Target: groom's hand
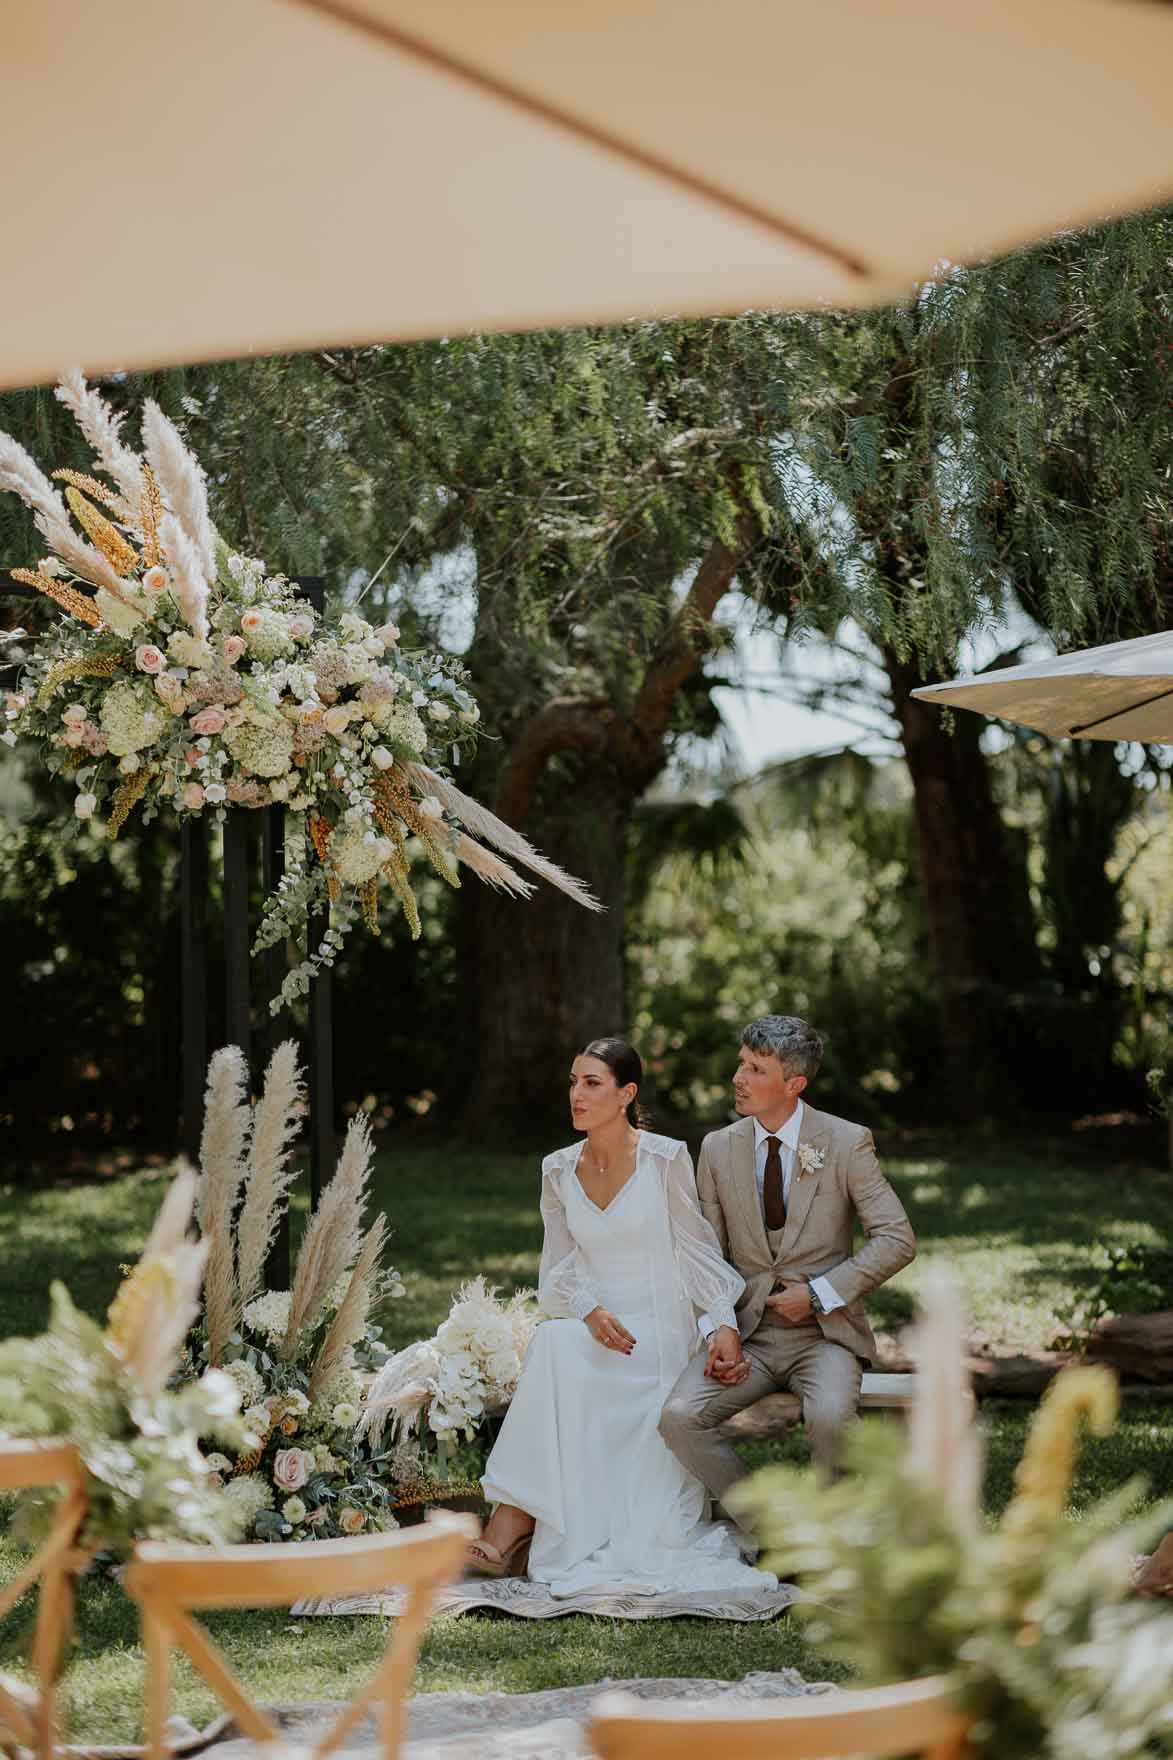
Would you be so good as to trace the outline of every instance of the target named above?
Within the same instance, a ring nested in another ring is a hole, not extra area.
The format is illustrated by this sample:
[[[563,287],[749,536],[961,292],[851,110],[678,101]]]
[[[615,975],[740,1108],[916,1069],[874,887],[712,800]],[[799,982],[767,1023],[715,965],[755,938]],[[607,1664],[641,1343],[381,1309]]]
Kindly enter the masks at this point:
[[[770,1309],[776,1318],[792,1323],[797,1323],[809,1319],[813,1313],[809,1285],[805,1282],[783,1283],[781,1288],[766,1298],[765,1306]]]
[[[735,1328],[728,1326],[720,1326],[711,1334],[704,1374],[726,1385],[737,1385],[749,1373],[749,1363],[743,1352],[739,1335]]]

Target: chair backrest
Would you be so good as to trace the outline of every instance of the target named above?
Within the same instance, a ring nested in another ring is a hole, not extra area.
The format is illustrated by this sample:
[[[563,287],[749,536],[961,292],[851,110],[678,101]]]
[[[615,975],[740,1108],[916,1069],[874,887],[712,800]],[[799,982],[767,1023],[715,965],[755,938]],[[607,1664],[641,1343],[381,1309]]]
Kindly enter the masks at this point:
[[[335,1540],[284,1544],[244,1544],[219,1548],[153,1543],[139,1545],[122,1585],[140,1607],[149,1671],[147,1749],[153,1760],[163,1760],[168,1752],[165,1730],[169,1689],[169,1656],[172,1645],[179,1644],[232,1713],[243,1732],[256,1741],[281,1741],[280,1731],[249,1698],[217,1648],[188,1614],[195,1609],[288,1605],[303,1596],[328,1597],[354,1596],[393,1586],[408,1589],[406,1609],[394,1623],[387,1651],[374,1678],[356,1697],[312,1751],[321,1757],[332,1752],[378,1700],[384,1760],[395,1760],[402,1735],[405,1697],[426,1621],[438,1592],[461,1573],[469,1542],[479,1531],[474,1517],[441,1512],[419,1529]]]
[[[594,1703],[588,1732],[594,1753],[604,1760],[711,1760],[715,1757],[736,1756],[736,1760],[832,1760],[841,1756],[884,1756],[924,1754],[932,1760],[956,1760],[964,1752],[966,1725],[944,1680],[936,1677],[882,1688],[836,1691],[776,1703],[730,1704],[642,1703],[626,1693],[607,1694]]]
[[[72,1622],[73,1574],[89,1556],[77,1551],[78,1536],[87,1511],[82,1463],[74,1445],[52,1441],[0,1441],[0,1489],[14,1491],[58,1484],[64,1489],[45,1540],[21,1570],[0,1591],[0,1619],[4,1618],[27,1588],[39,1578],[42,1582],[33,1647],[33,1659],[40,1687],[34,1702],[17,1682],[0,1676],[0,1744],[10,1731],[20,1744],[44,1754],[52,1753],[56,1724],[56,1679],[64,1643]]]

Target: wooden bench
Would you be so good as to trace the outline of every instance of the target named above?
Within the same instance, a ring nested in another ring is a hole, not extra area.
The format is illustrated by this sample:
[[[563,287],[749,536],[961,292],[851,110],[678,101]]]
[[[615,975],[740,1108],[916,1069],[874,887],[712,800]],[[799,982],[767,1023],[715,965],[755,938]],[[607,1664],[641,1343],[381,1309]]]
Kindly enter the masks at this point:
[[[779,1434],[801,1419],[801,1401],[797,1393],[780,1392],[768,1395],[734,1416],[722,1429],[732,1439],[759,1438]],[[863,1374],[860,1401],[860,1411],[905,1410],[912,1404],[916,1378],[912,1373],[868,1372]]]

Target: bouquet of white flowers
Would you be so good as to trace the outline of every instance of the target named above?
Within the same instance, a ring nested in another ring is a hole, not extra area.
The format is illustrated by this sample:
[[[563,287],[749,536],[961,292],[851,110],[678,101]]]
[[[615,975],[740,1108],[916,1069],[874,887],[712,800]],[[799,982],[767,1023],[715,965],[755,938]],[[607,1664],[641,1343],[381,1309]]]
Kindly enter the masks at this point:
[[[533,1291],[521,1290],[504,1302],[482,1276],[462,1286],[446,1319],[432,1338],[417,1342],[391,1358],[377,1374],[369,1390],[360,1429],[379,1448],[386,1428],[397,1447],[392,1458],[399,1485],[399,1503],[427,1502],[438,1496],[479,1491],[477,1480],[491,1441],[491,1420],[506,1408],[516,1388],[528,1347],[541,1317],[533,1305]]]

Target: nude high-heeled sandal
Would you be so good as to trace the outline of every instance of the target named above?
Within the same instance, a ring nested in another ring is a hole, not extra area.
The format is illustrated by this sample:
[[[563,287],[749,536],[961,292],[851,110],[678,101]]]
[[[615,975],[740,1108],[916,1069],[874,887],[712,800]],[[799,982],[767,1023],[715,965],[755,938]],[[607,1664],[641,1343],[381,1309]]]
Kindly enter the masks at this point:
[[[493,1578],[516,1577],[526,1577],[529,1556],[533,1533],[532,1529],[516,1540],[503,1552],[486,1541],[480,1540],[469,1545],[466,1565],[466,1574]]]

